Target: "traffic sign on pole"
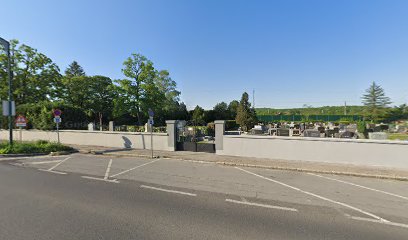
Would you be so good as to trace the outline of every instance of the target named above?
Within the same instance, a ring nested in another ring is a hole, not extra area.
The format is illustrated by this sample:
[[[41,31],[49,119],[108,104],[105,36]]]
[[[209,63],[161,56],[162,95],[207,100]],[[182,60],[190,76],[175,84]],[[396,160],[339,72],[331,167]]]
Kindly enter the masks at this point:
[[[53,112],[54,117],[61,116],[62,112],[60,109],[54,109]]]
[[[152,109],[150,108],[149,107],[148,113],[149,117],[154,117],[154,113]]]
[[[23,115],[19,115],[19,117],[18,115],[15,121],[16,127],[26,127],[27,125],[27,120]]]

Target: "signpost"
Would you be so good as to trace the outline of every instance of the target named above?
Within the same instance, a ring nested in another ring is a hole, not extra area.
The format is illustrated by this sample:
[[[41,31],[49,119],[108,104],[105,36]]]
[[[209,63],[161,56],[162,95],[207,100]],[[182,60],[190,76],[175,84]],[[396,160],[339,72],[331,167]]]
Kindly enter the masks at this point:
[[[154,119],[153,121],[154,114],[153,110],[149,108],[148,112],[149,116],[149,123],[151,130],[150,128],[151,132],[151,155],[152,159],[154,158],[153,145],[153,131]]]
[[[59,123],[63,122],[61,117],[62,111],[58,109],[54,109],[53,112],[54,117],[54,121],[56,124],[57,133],[58,143],[60,143],[59,130]]]
[[[16,128],[17,127],[19,127],[19,134],[20,140],[22,143],[22,128],[27,126],[27,119],[22,115],[18,115],[15,121]]]

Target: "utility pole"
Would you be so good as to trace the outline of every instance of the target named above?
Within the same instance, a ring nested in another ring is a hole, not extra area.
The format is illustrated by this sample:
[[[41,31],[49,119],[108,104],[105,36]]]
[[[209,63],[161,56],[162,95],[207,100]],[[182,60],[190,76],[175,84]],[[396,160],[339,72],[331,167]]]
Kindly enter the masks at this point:
[[[344,105],[344,115],[347,115],[347,104],[345,100]]]
[[[12,79],[11,64],[10,47],[10,43],[2,38],[0,36],[0,44],[2,44],[7,54],[8,63],[7,67],[8,75],[8,111],[9,139],[9,144],[12,145],[13,143],[13,128],[12,109]]]
[[[252,104],[254,110],[255,108],[255,91],[253,88],[253,99]]]

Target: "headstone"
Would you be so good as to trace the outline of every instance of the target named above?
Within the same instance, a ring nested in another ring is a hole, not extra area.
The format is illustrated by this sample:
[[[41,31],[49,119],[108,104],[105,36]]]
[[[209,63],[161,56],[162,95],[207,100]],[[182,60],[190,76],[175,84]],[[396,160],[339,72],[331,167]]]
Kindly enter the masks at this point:
[[[321,133],[325,133],[325,128],[320,126],[320,127],[317,128],[317,130]]]
[[[95,131],[95,127],[94,122],[93,124],[92,122],[88,124],[88,131]]]
[[[351,132],[355,133],[357,130],[357,125],[355,124],[351,124],[347,126],[346,126],[345,130],[349,132]]]
[[[367,135],[369,135],[369,139],[378,140],[387,140],[388,138],[388,134],[384,132],[371,132]]]
[[[315,129],[306,129],[303,133],[304,137],[313,137],[320,138],[320,131]]]
[[[284,128],[281,128],[277,129],[277,136],[289,136],[289,129]]]
[[[113,121],[109,121],[109,131],[114,131],[115,130],[114,123]]]
[[[354,137],[355,133],[354,132],[346,131],[340,134],[340,138],[349,138],[349,139]]]

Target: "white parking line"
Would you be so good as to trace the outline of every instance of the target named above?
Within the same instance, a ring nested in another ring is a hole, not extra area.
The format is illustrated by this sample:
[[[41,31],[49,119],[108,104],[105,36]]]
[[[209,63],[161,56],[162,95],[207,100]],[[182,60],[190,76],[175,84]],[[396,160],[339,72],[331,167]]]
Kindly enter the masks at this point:
[[[110,179],[100,178],[88,176],[81,176],[82,178],[95,180],[107,182],[114,183],[121,183],[116,179]]]
[[[371,222],[376,223],[383,224],[387,225],[400,227],[404,228],[408,228],[408,224],[399,223],[393,222],[386,222],[379,220],[377,220],[369,218],[357,217],[355,216],[345,215],[349,218],[354,220],[363,221]]]
[[[399,195],[384,191],[360,185],[345,181],[320,175],[311,173],[307,173],[310,175],[326,179],[330,180],[335,181],[346,184],[361,188],[377,192],[392,196],[404,199],[404,200],[408,200],[408,197],[406,197]]]
[[[54,166],[47,170],[50,171],[51,171],[60,165],[67,160],[71,158],[72,157],[68,157],[62,160],[62,161],[58,163]]]
[[[194,196],[194,197],[198,195],[197,194],[185,192],[173,190],[166,189],[155,187],[143,185],[142,185],[139,187],[153,190],[156,190],[166,192],[179,194],[183,195]]]
[[[225,199],[226,202],[229,202],[239,204],[254,206],[267,208],[283,210],[287,211],[291,211],[298,212],[298,210],[294,208],[292,208],[277,206],[264,204],[256,203],[245,201],[241,201],[230,199]]]
[[[154,160],[149,162],[135,167],[121,172],[113,175],[109,177],[115,177],[131,171],[138,168],[142,167],[155,162],[159,161],[161,159],[156,159],[158,160]]]
[[[109,174],[111,167],[112,163],[112,159],[110,159],[108,165],[107,169],[105,173],[104,179],[107,180],[109,176]]]
[[[235,168],[247,173],[258,177],[267,180],[281,185],[286,187],[303,193],[320,199],[326,201],[354,210],[363,214],[384,222],[391,222],[378,216],[360,209],[347,204],[330,199],[313,193],[299,189],[299,188],[292,186],[276,180],[271,179],[255,173],[248,171],[238,167],[235,167]]]
[[[48,161],[32,162],[25,162],[22,164],[28,164],[32,165],[43,164],[51,163],[55,163],[59,162],[58,163],[62,161],[63,160],[50,160]]]
[[[53,173],[62,175],[66,175],[68,173],[62,172],[51,170],[41,169],[37,169],[41,171]]]

